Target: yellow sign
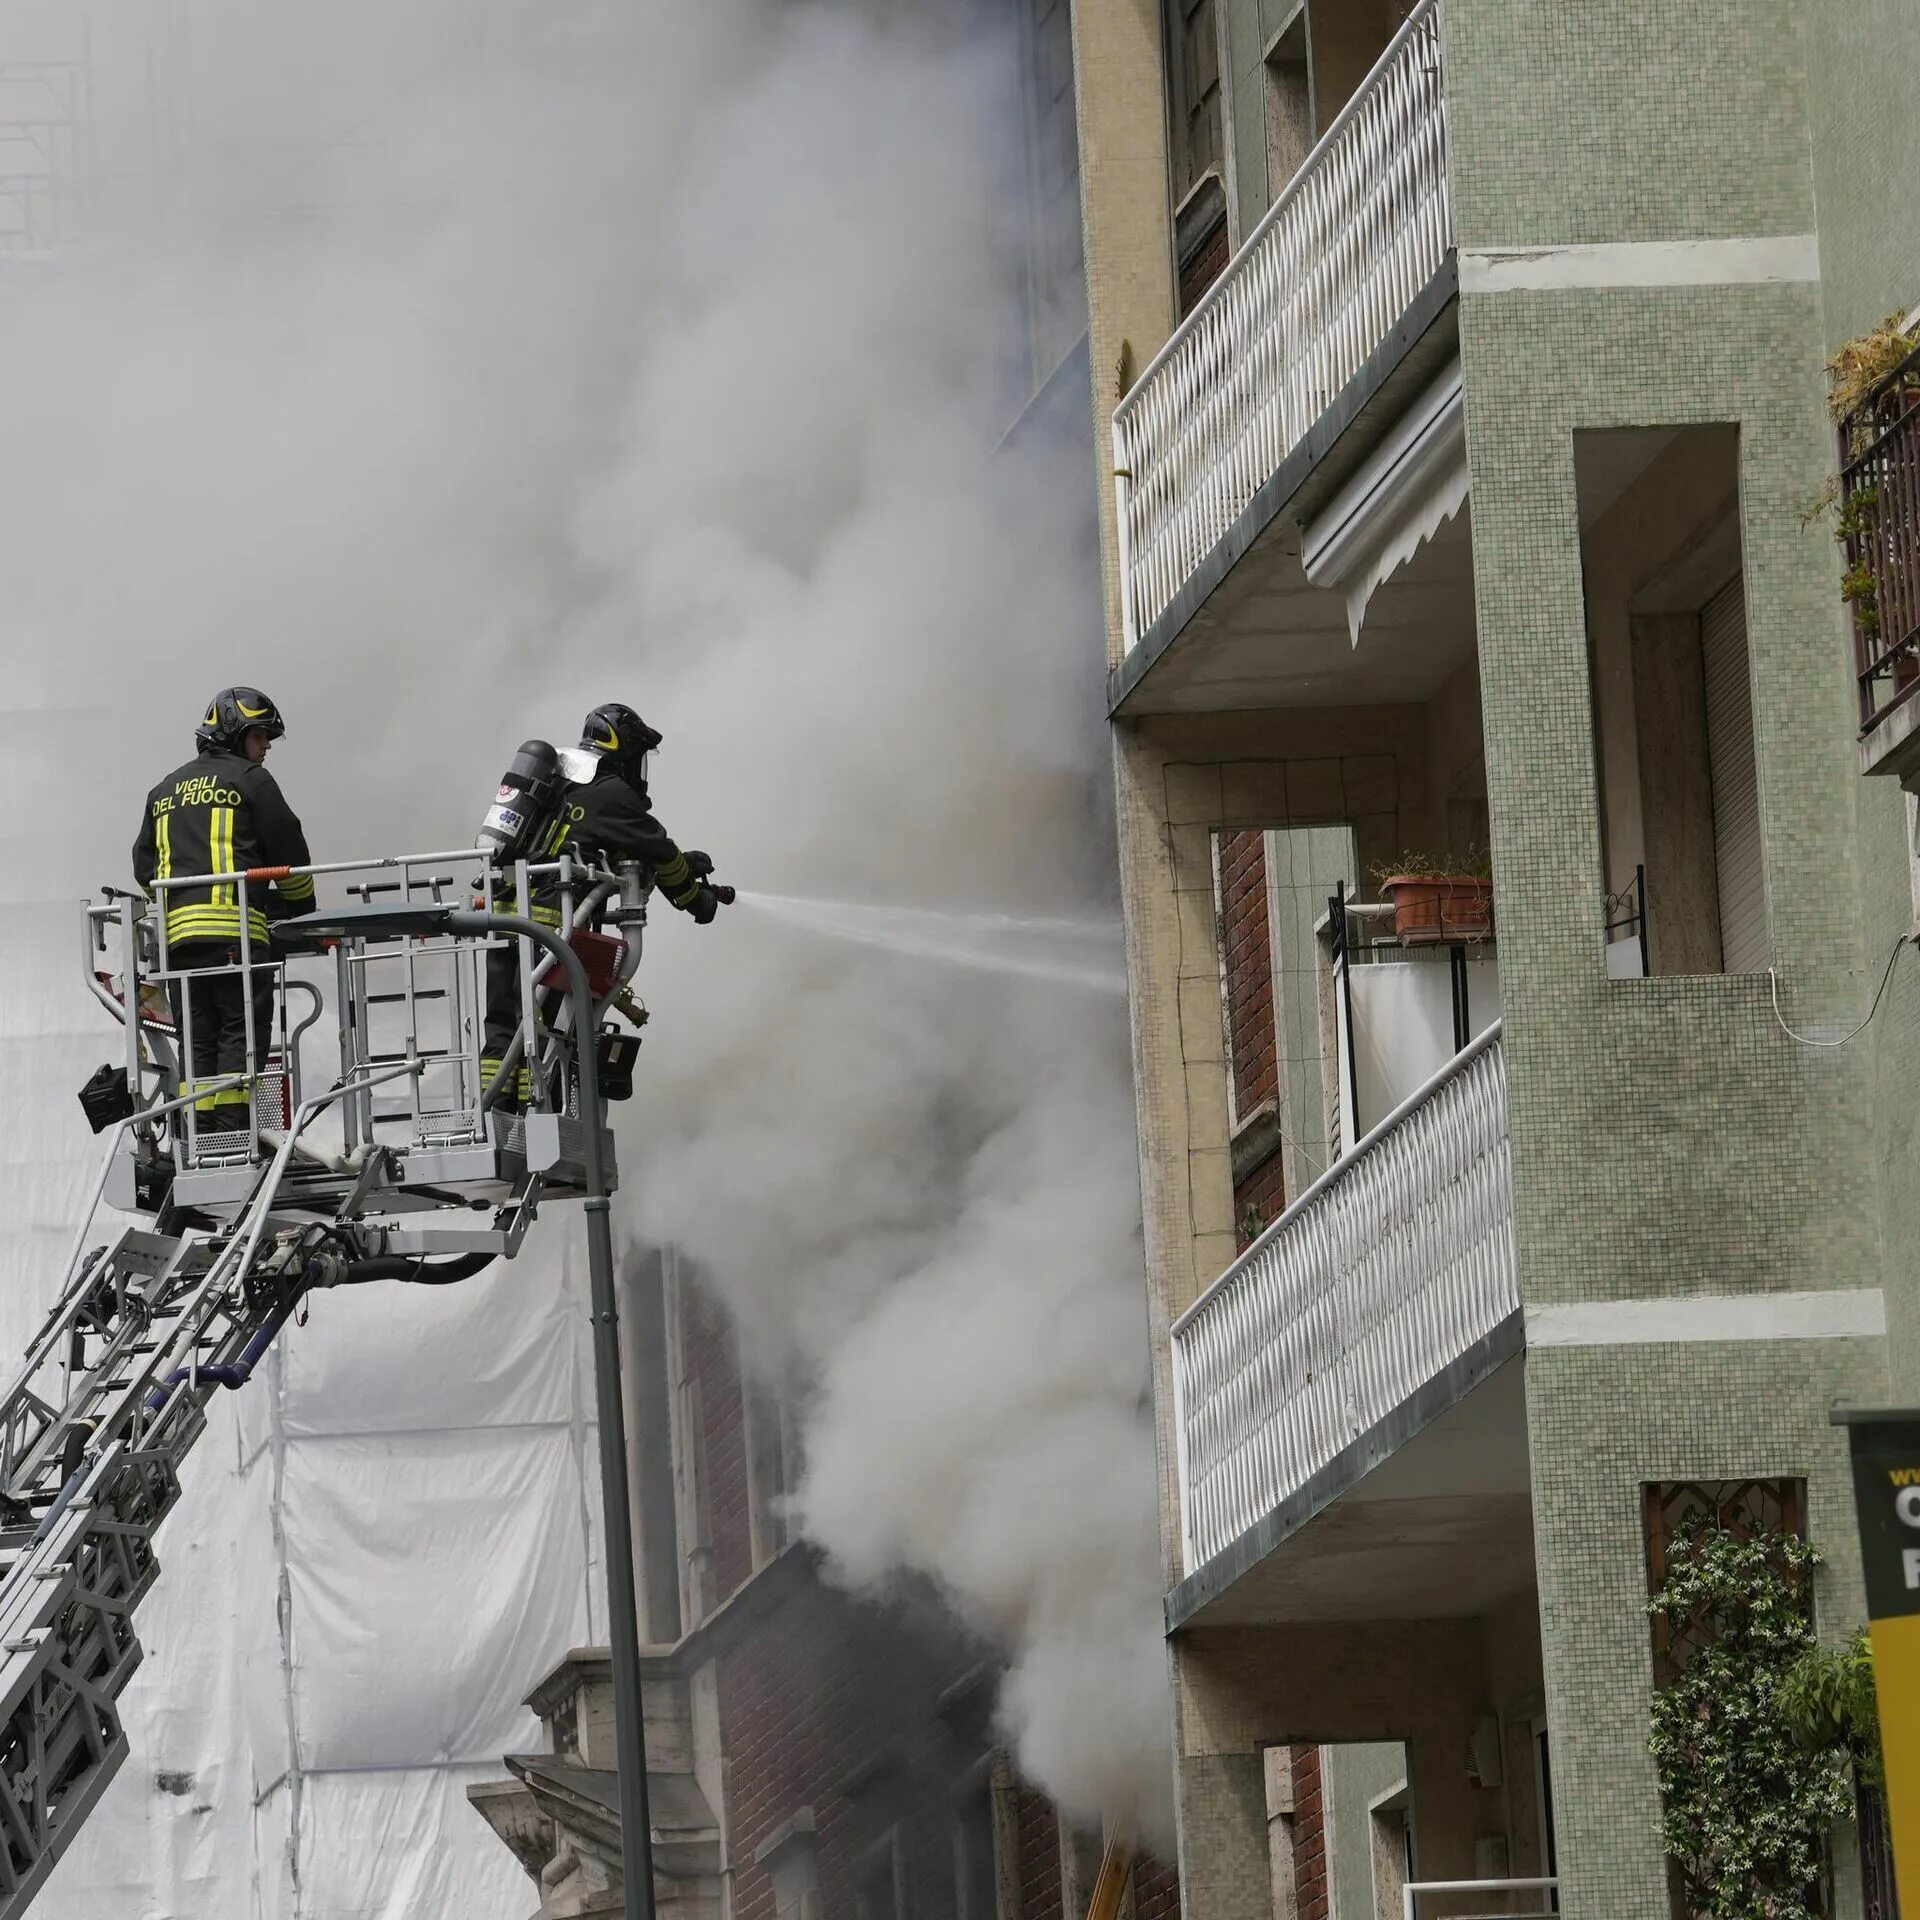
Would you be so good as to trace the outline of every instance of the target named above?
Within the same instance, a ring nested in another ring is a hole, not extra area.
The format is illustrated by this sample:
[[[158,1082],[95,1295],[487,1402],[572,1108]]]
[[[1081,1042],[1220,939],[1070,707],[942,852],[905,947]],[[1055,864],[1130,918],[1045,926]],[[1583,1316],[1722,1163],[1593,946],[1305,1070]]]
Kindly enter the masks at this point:
[[[1837,1413],[1834,1417],[1849,1429],[1874,1668],[1886,1770],[1887,1814],[1902,1909],[1920,1912],[1920,1410]]]

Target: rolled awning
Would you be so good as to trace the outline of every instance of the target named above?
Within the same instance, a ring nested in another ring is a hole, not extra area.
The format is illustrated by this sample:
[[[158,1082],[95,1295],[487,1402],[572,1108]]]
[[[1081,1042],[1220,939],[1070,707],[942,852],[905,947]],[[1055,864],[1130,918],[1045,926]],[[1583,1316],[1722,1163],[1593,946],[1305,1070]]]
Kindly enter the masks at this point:
[[[1375,591],[1459,512],[1469,493],[1461,367],[1456,357],[1406,411],[1391,433],[1303,530],[1302,563],[1308,582],[1345,593],[1351,642],[1357,649],[1367,607]]]

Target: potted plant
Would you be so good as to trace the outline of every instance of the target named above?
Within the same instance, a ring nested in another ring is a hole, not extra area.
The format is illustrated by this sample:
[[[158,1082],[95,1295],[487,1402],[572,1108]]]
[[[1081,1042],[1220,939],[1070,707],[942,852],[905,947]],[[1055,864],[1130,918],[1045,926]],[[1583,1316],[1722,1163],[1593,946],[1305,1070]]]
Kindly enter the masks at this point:
[[[1372,869],[1383,899],[1394,907],[1394,936],[1406,944],[1452,944],[1490,939],[1493,932],[1493,884],[1490,865],[1482,856],[1462,860],[1410,850]]]

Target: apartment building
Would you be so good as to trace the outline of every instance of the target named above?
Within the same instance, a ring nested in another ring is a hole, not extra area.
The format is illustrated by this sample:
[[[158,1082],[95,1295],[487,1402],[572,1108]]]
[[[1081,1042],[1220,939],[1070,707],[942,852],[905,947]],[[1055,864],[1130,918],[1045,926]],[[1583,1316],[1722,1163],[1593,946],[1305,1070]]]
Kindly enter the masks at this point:
[[[1649,1702],[1690,1655],[1652,1630],[1647,1599],[1696,1514],[1745,1539],[1811,1541],[1817,1634],[1838,1644],[1863,1612],[1840,1407],[1912,1404],[1920,1361],[1909,1069],[1920,1034],[1912,804],[1914,666],[1911,368],[1890,367],[1837,439],[1823,362],[1920,298],[1920,214],[1906,178],[1920,13],[1874,0],[1682,0],[1597,9],[1490,0],[1079,0],[1073,9],[1112,728],[1132,1000],[1185,1903],[1210,1919],[1555,1911],[1584,1920],[1659,1920],[1696,1910],[1664,1851]],[[1843,1822],[1810,1911],[1885,1914],[1892,1894]],[[1816,508],[1847,458],[1848,551]]]

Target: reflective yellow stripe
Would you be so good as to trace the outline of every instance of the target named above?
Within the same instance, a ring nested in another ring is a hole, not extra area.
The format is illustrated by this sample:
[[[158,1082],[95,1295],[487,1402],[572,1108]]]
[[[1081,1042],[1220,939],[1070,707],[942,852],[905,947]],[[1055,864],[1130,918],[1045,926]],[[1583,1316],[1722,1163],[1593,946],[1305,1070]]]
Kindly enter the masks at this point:
[[[209,811],[208,822],[209,871],[216,873],[225,871],[230,864],[225,851],[225,828],[230,818],[230,809],[215,807]],[[210,903],[216,906],[227,905],[232,897],[229,887],[224,882],[214,882],[210,892]]]
[[[218,905],[205,903],[172,909],[167,916],[167,938],[170,943],[201,939],[238,939],[240,934],[240,913],[237,905]],[[250,942],[265,943],[271,938],[269,924],[263,911],[250,908],[247,916]]]
[[[291,902],[300,903],[311,901],[314,895],[314,882],[311,874],[292,877],[277,883],[281,896]]]
[[[237,932],[240,921],[240,911],[237,906],[202,903],[177,908],[170,911],[168,917],[170,927],[178,921],[191,920],[227,926]],[[264,910],[249,908],[247,917],[250,925],[267,925]]]
[[[157,878],[167,878],[171,876],[172,864],[170,837],[171,816],[164,813],[159,816],[156,832],[158,855]]]
[[[662,865],[656,872],[656,883],[675,907],[684,906],[693,899],[699,890],[700,882],[693,874],[683,854],[677,854],[672,860]]]
[[[183,1098],[192,1095],[192,1108],[197,1113],[210,1113],[222,1097],[216,1093],[201,1094],[197,1092],[199,1081],[181,1082],[178,1089],[179,1096]]]

